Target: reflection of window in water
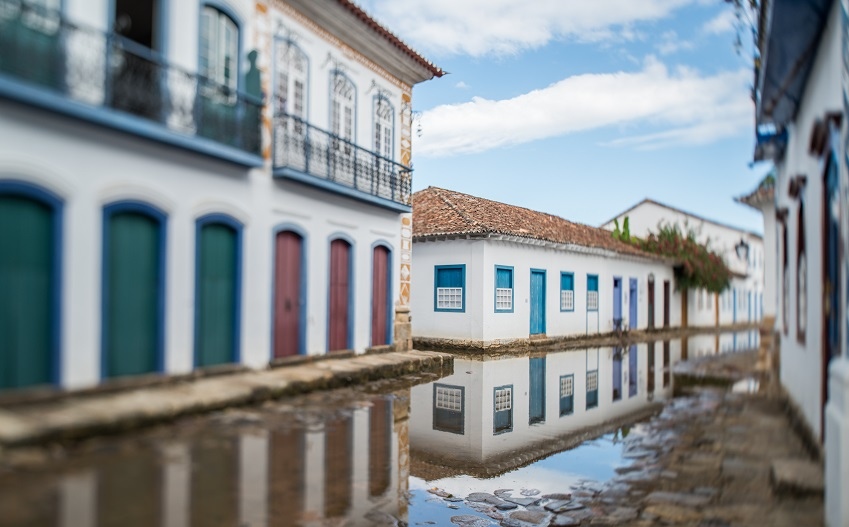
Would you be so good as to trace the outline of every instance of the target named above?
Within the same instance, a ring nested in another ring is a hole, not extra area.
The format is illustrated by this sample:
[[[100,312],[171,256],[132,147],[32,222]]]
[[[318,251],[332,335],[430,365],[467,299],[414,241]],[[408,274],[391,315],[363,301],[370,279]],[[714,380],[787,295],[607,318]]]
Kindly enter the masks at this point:
[[[464,434],[464,389],[463,387],[440,384],[434,384],[433,389],[433,401],[434,406],[433,419],[433,429],[435,430],[459,434]]]
[[[508,385],[494,388],[494,422],[493,433],[507,432],[512,430],[512,385]]]
[[[587,404],[586,402],[587,409],[598,407],[598,370],[587,371]]]
[[[568,415],[574,413],[574,375],[572,374],[560,376],[560,416]]]

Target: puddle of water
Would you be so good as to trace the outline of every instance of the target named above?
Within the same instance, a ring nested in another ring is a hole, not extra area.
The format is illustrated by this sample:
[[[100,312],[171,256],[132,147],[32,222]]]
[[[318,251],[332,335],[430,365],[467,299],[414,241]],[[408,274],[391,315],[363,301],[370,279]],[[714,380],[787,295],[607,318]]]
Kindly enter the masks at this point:
[[[685,353],[679,340],[614,348],[576,350],[494,360],[455,359],[455,373],[436,381],[428,376],[374,384],[356,389],[317,393],[257,407],[233,409],[178,422],[132,435],[96,439],[68,449],[19,454],[48,458],[25,468],[0,465],[0,524],[57,527],[241,525],[245,526],[350,524],[357,525],[449,525],[453,517],[466,516],[466,525],[494,523],[484,508],[464,500],[471,493],[510,490],[511,497],[532,501],[551,494],[592,494],[645,454],[651,440],[636,427],[618,427],[602,423],[626,422],[671,399],[671,368]],[[448,500],[429,491],[435,489],[458,498]]]
[[[757,393],[760,387],[759,380],[754,378],[746,378],[741,380],[734,383],[731,389],[732,393],[745,393],[750,394]]]

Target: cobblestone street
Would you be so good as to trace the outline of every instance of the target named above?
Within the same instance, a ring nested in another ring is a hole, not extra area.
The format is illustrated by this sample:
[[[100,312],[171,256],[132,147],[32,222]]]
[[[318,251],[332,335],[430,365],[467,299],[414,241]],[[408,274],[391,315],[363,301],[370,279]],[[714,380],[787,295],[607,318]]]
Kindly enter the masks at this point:
[[[739,526],[823,526],[822,467],[811,455],[798,435],[793,430],[785,408],[785,401],[768,382],[758,382],[754,369],[756,353],[749,352],[682,363],[676,378],[688,386],[685,393],[669,402],[660,414],[631,428],[624,440],[624,464],[616,469],[617,476],[603,485],[588,481],[558,494],[518,498],[512,497],[521,489],[505,489],[492,495],[472,494],[465,499],[471,507],[500,522],[501,526],[524,527],[530,525],[632,525],[639,526],[672,525],[706,527]],[[479,519],[456,517],[451,520],[458,525],[483,525]],[[736,381],[733,387],[719,387],[714,384]]]

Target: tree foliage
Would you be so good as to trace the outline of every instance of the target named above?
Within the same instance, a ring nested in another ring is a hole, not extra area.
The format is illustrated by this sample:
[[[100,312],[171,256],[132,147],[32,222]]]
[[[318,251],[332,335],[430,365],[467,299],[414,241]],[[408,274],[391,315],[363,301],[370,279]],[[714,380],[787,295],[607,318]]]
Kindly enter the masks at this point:
[[[645,251],[672,259],[676,262],[674,269],[676,289],[704,289],[713,293],[720,293],[730,285],[731,272],[720,255],[710,250],[709,246],[696,242],[696,234],[691,228],[684,234],[678,225],[660,224],[657,233],[651,233],[644,239],[632,237],[625,238],[623,231],[618,236],[615,229],[613,234],[616,238],[633,244]]]

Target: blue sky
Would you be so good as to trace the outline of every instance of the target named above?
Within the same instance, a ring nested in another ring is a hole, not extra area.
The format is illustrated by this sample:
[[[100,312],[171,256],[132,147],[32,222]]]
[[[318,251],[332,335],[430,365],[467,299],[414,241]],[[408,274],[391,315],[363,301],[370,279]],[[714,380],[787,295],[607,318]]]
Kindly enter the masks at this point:
[[[751,191],[769,167],[761,164],[750,168],[753,146],[753,107],[748,93],[752,79],[750,52],[734,53],[735,21],[732,7],[719,0],[401,0],[366,0],[361,5],[408,43],[450,74],[415,86],[412,100],[418,116],[413,132],[414,190],[434,185],[555,214],[573,220],[597,226],[645,197],[761,233],[762,225],[760,214],[734,202],[732,198]]]

